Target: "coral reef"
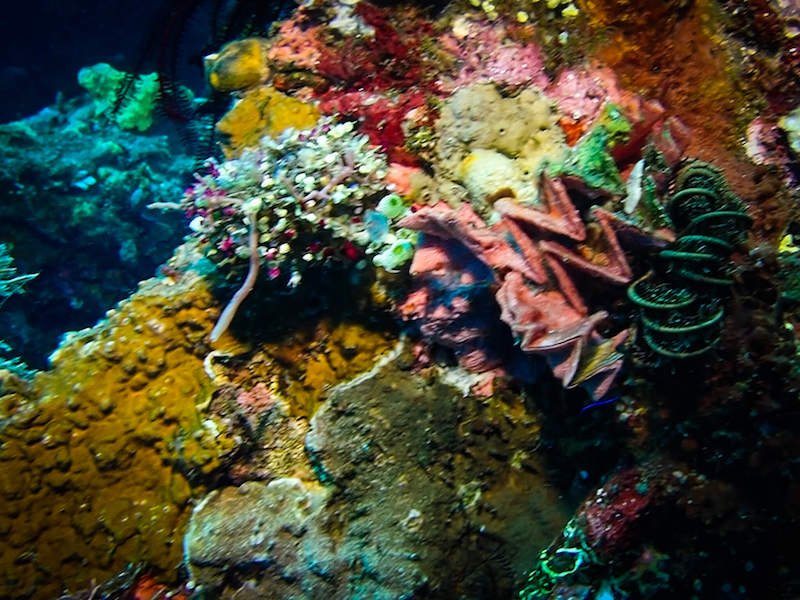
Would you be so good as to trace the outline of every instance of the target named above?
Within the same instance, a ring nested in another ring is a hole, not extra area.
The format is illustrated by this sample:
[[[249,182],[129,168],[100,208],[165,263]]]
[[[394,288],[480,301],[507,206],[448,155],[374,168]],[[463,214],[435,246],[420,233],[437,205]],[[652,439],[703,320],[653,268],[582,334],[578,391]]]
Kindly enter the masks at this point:
[[[586,239],[586,230],[562,183],[544,176],[543,185],[551,211],[526,209],[510,203],[496,206],[504,218],[490,228],[465,204],[456,211],[442,206],[421,209],[400,222],[401,226],[418,229],[436,240],[432,245],[439,246],[439,256],[428,258],[430,244],[412,265],[412,274],[425,274],[420,285],[437,290],[449,290],[445,293],[415,292],[406,302],[405,314],[421,320],[438,319],[454,308],[456,313],[447,318],[452,321],[459,318],[466,308],[455,303],[467,299],[456,290],[497,283],[496,299],[501,311],[500,317],[519,339],[523,351],[549,355],[555,372],[567,388],[587,382],[596,398],[607,392],[621,364],[622,355],[614,349],[626,339],[624,332],[610,340],[604,340],[594,332],[598,323],[609,315],[602,311],[589,315],[587,307],[562,262],[583,273],[618,285],[630,282],[631,271],[605,214],[598,210],[593,215],[603,235],[582,246],[583,257],[554,240],[547,239],[547,234],[557,233],[581,242]],[[441,243],[450,240],[459,242],[481,262],[495,272],[491,277],[452,277],[446,272],[459,264],[446,254],[454,249]],[[472,353],[474,349],[461,334],[449,343],[467,356],[468,361],[485,370],[493,366],[491,361],[480,360],[476,363]],[[536,227],[537,237],[532,239],[523,229],[523,225]],[[408,305],[426,304],[425,310],[412,311]],[[442,341],[443,335],[435,335],[433,341]],[[425,325],[428,334],[432,333],[431,324]],[[478,331],[475,337],[484,338]]]
[[[46,357],[57,345],[59,336],[66,330],[81,329],[94,323],[108,308],[134,290],[138,281],[151,275],[181,241],[181,219],[176,215],[159,215],[145,209],[149,202],[172,201],[183,191],[182,178],[192,171],[193,159],[176,149],[174,141],[160,135],[131,134],[94,115],[92,104],[81,98],[45,109],[32,117],[0,126],[0,152],[4,166],[0,175],[0,239],[13,244],[15,258],[22,271],[41,273],[29,286],[24,298],[12,298],[5,304],[0,333],[32,367],[46,367]]]
[[[24,288],[26,283],[38,276],[38,274],[19,274],[14,264],[13,258],[9,253],[9,247],[5,244],[0,244],[0,308],[10,297],[24,292]],[[21,360],[17,356],[12,356],[13,350],[6,342],[0,339],[0,369],[10,372],[22,378],[27,378],[33,376],[33,371]]]
[[[564,138],[553,107],[537,88],[525,88],[517,96],[503,98],[492,83],[484,83],[461,88],[453,94],[443,106],[436,125],[438,137],[436,168],[442,176],[461,182],[469,192],[471,200],[479,207],[499,196],[507,189],[521,202],[532,202],[536,200],[537,187],[529,182],[535,181],[544,164],[563,160],[565,152]]]
[[[783,2],[724,0],[401,2],[307,0],[267,31],[253,31],[206,57],[207,76],[217,107],[230,100],[231,110],[216,124],[225,160],[209,158],[182,194],[151,173],[150,207],[181,210],[193,232],[165,266],[93,328],[66,335],[49,368],[27,381],[6,371],[0,387],[0,514],[3,598],[75,597],[318,598],[556,599],[561,598],[795,598],[800,586],[793,560],[800,526],[797,479],[800,303],[797,138],[798,103],[796,11]],[[129,235],[123,254],[162,238],[131,226],[97,241],[109,228],[95,219],[99,208],[127,224],[113,194],[93,211],[74,201],[115,177],[67,165],[46,172],[27,161],[48,159],[36,131],[110,132],[134,160],[150,138],[134,139],[84,105],[4,127],[17,185],[7,231],[23,220],[41,241],[61,232],[34,202],[34,219],[20,218],[23,193],[61,193],[52,202],[100,252]],[[29,288],[46,278],[29,236],[13,240],[22,272],[42,271]],[[97,144],[81,158],[92,166],[120,153]],[[240,0],[228,8],[263,15],[267,5]],[[103,169],[130,170],[127,155]]]

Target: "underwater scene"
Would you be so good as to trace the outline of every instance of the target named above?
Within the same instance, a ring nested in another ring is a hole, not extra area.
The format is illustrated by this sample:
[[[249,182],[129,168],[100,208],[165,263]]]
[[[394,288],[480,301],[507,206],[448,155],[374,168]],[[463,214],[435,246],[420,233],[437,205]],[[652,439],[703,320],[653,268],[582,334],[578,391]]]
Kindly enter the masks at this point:
[[[8,50],[0,77],[0,600],[440,600],[800,599],[800,5],[797,0],[177,0],[64,3],[36,0],[6,20]],[[39,19],[35,37],[28,33],[26,20]]]

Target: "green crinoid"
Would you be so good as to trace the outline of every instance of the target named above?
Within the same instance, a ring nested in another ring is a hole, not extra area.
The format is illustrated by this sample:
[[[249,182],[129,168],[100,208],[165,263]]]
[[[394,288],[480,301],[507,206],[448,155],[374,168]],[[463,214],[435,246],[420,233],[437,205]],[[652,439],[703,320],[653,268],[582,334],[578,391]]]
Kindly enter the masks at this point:
[[[653,279],[655,273],[651,272],[634,282],[627,290],[628,298],[641,309],[639,317],[642,329],[641,338],[650,349],[660,355],[675,359],[691,358],[708,352],[719,340],[724,312],[718,302],[707,301],[689,289]]]
[[[724,314],[721,291],[733,284],[731,254],[745,239],[751,220],[742,201],[729,188],[721,172],[707,163],[692,161],[683,166],[675,177],[673,192],[668,204],[670,217],[679,233],[677,239],[657,255],[662,263],[658,272],[652,271],[628,287],[628,298],[638,307],[642,340],[650,350],[663,357],[681,359],[699,356],[711,350],[721,337]]]

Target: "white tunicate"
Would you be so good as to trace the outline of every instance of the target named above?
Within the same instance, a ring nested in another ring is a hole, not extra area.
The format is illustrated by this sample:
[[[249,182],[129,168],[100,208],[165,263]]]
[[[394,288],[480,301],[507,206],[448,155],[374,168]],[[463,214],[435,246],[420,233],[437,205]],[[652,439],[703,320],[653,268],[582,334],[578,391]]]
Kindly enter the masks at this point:
[[[642,196],[642,182],[644,171],[644,158],[636,163],[632,169],[626,184],[626,189],[627,195],[624,202],[624,211],[628,214],[632,214],[636,208]]]
[[[406,212],[407,208],[401,196],[397,194],[388,194],[379,201],[376,207],[377,212],[382,214],[389,219],[394,219],[400,216]]]
[[[247,215],[254,215],[258,213],[261,209],[262,205],[262,201],[260,197],[255,197],[248,200],[242,204],[242,211]]]
[[[301,283],[302,277],[300,273],[294,270],[291,274],[287,284],[288,287],[293,288],[297,287]]]
[[[316,189],[317,185],[315,180],[312,176],[307,176],[302,182],[302,186],[304,193],[308,193]]]
[[[407,240],[397,240],[387,248],[373,258],[373,263],[377,266],[382,268],[390,272],[396,272],[398,268],[412,258],[414,251],[414,244]]]

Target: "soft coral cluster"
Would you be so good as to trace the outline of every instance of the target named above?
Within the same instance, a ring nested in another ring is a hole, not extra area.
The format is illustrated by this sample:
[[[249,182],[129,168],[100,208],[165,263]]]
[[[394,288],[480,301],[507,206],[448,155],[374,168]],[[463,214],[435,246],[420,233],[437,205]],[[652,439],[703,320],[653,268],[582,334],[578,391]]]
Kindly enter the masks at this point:
[[[411,267],[413,275],[425,275],[417,281],[420,286],[405,303],[419,307],[423,298],[427,308],[408,311],[413,318],[420,320],[423,333],[435,333],[432,340],[454,348],[464,364],[476,370],[486,370],[496,365],[486,354],[475,354],[486,345],[485,325],[476,328],[465,316],[469,302],[457,291],[474,285],[493,291],[502,319],[519,339],[523,351],[548,357],[555,374],[567,388],[585,384],[595,398],[604,396],[622,364],[622,355],[616,349],[627,337],[626,330],[607,340],[597,333],[595,328],[608,316],[603,310],[590,314],[573,281],[573,276],[561,265],[566,265],[576,272],[617,285],[630,282],[631,272],[606,213],[598,209],[590,214],[600,233],[588,241],[586,229],[563,184],[544,176],[542,193],[545,203],[543,208],[530,208],[499,200],[501,220],[489,226],[466,204],[454,209],[442,204],[423,208],[399,221],[401,226],[422,231],[426,235]],[[459,274],[460,263],[452,258],[454,252],[464,250],[489,269],[476,278],[468,271]]]
[[[258,148],[245,150],[241,156],[218,164],[212,161],[208,173],[198,177],[179,206],[192,218],[191,228],[208,242],[207,253],[218,265],[237,265],[248,261],[248,275],[221,317],[210,337],[215,340],[225,331],[239,306],[252,289],[263,262],[270,279],[283,278],[291,288],[297,286],[306,268],[335,260],[357,261],[365,255],[373,255],[381,262],[403,260],[404,237],[414,237],[391,226],[407,210],[400,198],[389,193],[384,180],[388,173],[384,155],[370,146],[367,137],[356,133],[351,122],[337,123],[328,119],[309,130],[299,131],[289,129],[276,140],[265,137]]]

